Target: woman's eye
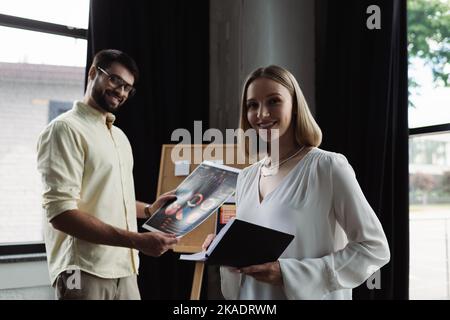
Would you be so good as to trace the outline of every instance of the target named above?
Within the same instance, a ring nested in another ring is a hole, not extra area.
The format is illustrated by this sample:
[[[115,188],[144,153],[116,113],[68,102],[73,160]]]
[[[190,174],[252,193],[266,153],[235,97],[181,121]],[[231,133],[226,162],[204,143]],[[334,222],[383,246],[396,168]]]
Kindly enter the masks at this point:
[[[257,106],[259,105],[255,102],[248,102],[247,104],[247,108],[250,109],[259,107]]]
[[[281,101],[278,99],[270,99],[269,101],[269,105],[275,105]]]

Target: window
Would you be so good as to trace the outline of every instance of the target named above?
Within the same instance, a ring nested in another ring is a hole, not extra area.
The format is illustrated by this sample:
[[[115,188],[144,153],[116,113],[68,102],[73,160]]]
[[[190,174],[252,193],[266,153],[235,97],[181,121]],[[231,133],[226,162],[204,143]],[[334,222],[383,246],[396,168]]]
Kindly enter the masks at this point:
[[[37,137],[51,119],[70,108],[73,101],[82,98],[84,89],[84,79],[87,49],[87,35],[89,0],[39,0],[1,0],[0,5],[0,40],[3,45],[0,54],[0,141],[0,243],[3,247],[0,252],[12,252],[3,250],[5,246],[24,248],[23,244],[31,244],[42,243],[44,218],[41,205],[41,182],[36,167],[36,147]]]
[[[410,133],[409,148],[410,210],[410,299],[450,299],[450,133],[450,86],[449,79],[450,69],[449,60],[450,44],[449,40],[450,20],[450,0],[408,0],[409,96],[409,123]]]
[[[7,15],[30,19],[32,20],[41,21],[67,26],[84,29],[88,29],[88,20],[89,0],[66,0],[62,1],[54,0],[41,0],[37,1],[27,0],[2,0],[0,4],[0,13]]]

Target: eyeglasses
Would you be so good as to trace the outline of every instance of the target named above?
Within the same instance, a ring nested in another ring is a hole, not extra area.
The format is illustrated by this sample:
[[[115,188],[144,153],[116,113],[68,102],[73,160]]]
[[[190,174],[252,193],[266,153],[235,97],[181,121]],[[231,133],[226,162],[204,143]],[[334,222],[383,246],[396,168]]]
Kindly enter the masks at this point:
[[[97,66],[96,68],[106,75],[108,79],[113,86],[115,86],[115,89],[119,88],[123,88],[126,93],[128,93],[128,96],[131,97],[135,94],[136,90],[133,86],[129,84],[119,76],[112,74],[110,74],[106,71],[100,67]]]

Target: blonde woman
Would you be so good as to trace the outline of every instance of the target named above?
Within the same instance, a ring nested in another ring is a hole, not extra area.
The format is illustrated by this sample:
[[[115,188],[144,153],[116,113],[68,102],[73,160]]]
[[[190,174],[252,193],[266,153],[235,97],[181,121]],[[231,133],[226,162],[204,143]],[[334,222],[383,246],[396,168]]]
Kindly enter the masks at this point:
[[[222,293],[226,299],[352,299],[352,289],[360,285],[390,260],[389,247],[380,222],[361,191],[352,168],[343,155],[318,149],[322,138],[321,131],[311,114],[298,83],[290,72],[278,66],[257,69],[248,76],[243,88],[240,125],[243,130],[254,129],[259,134],[267,132],[264,136],[268,144],[268,157],[243,170],[238,178],[236,195],[237,217],[243,220],[294,234],[295,238],[277,261],[235,269],[221,266],[221,281]],[[214,236],[210,235],[204,242],[205,249]],[[276,143],[279,147],[279,155],[275,156],[275,149]]]

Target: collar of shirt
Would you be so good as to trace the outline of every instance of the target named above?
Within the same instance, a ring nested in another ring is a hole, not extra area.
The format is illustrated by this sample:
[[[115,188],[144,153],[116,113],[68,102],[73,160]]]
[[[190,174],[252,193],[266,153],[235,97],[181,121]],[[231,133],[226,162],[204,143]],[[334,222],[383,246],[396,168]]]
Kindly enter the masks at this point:
[[[92,120],[92,121],[97,123],[106,124],[109,130],[111,128],[115,120],[115,116],[111,113],[103,113],[96,109],[80,101],[75,101],[74,105],[74,109],[77,113],[81,114],[88,119]]]

